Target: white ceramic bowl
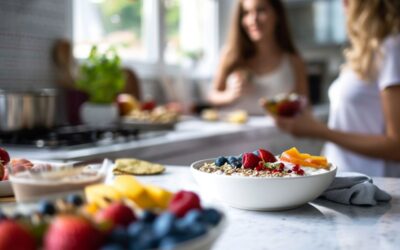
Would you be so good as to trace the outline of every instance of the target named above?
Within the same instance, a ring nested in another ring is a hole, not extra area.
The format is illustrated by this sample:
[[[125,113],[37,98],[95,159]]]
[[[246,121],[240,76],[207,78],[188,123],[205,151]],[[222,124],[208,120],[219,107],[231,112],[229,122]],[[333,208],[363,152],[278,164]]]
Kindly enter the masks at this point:
[[[248,210],[260,210],[269,211],[291,209],[302,205],[313,200],[323,193],[332,182],[336,175],[337,167],[332,165],[330,170],[324,173],[307,176],[301,176],[281,178],[282,177],[256,177],[234,176],[229,176],[203,172],[198,169],[205,163],[211,163],[216,159],[207,159],[195,162],[191,164],[191,171],[196,181],[203,190],[209,195],[233,207]]]

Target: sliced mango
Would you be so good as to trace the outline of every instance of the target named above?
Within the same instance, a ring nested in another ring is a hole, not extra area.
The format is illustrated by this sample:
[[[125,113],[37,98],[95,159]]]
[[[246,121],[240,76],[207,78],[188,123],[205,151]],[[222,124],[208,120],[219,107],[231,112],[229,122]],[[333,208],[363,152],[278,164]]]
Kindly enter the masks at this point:
[[[283,161],[289,162],[295,164],[308,167],[319,168],[329,169],[329,164],[326,158],[327,157],[319,156],[315,156],[305,153],[301,153],[294,147],[292,147],[282,153],[280,159]]]

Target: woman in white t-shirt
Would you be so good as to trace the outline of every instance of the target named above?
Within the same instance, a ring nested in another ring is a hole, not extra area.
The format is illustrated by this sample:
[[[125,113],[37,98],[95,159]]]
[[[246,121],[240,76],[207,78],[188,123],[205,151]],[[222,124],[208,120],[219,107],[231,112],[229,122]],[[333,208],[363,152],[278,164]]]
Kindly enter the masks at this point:
[[[324,152],[330,161],[338,165],[339,170],[346,171],[358,171],[374,176],[391,176],[400,177],[400,0],[344,0],[345,9],[347,17],[347,29],[351,46],[345,53],[346,63],[337,79],[330,88],[329,95],[331,105],[328,126],[314,119],[308,110],[293,119],[276,118],[277,125],[282,129],[296,136],[308,136],[328,140]]]
[[[258,105],[258,101],[261,97],[268,98],[272,97],[279,93],[296,92],[306,96],[308,89],[305,68],[304,64],[297,51],[290,34],[287,22],[285,10],[281,0],[238,0],[227,42],[222,53],[221,60],[214,79],[212,89],[209,95],[209,101],[214,105],[226,110],[243,109],[251,114],[264,115],[265,111]]]

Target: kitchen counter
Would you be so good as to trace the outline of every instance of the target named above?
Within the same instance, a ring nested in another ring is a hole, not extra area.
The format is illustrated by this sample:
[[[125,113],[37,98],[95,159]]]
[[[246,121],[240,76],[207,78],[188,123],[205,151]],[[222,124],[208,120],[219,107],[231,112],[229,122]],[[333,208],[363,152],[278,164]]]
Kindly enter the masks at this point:
[[[278,212],[266,212],[241,210],[229,207],[202,194],[190,173],[189,168],[179,167],[168,167],[165,174],[158,176],[139,177],[142,182],[155,184],[175,191],[181,189],[191,190],[201,193],[203,204],[219,207],[224,211],[228,219],[228,224],[223,234],[215,245],[213,250],[239,249],[253,250],[266,249],[370,249],[399,249],[400,243],[400,178],[374,178],[374,182],[381,188],[389,192],[393,198],[391,202],[372,206],[347,206],[320,199],[314,201],[296,209]]]
[[[215,207],[224,212],[227,217],[227,226],[212,249],[217,250],[236,249],[240,250],[283,249],[325,249],[329,250],[366,249],[380,249],[384,250],[397,249],[400,245],[400,178],[373,178],[376,185],[390,193],[393,198],[390,203],[383,203],[376,206],[353,206],[343,205],[319,199],[295,209],[277,212],[248,211],[232,208],[202,193],[191,174],[189,168],[181,166],[167,166],[166,172],[162,175],[138,177],[141,182],[149,183],[166,188],[172,191],[189,190],[197,192],[201,197],[203,207]],[[14,210],[16,205],[9,199],[0,199],[0,203],[5,211]],[[23,207],[18,207],[22,211],[28,211]]]
[[[167,132],[158,136],[123,142],[94,145],[82,147],[63,147],[55,149],[20,147],[6,147],[12,158],[21,157],[30,159],[63,161],[80,160],[88,160],[102,158],[109,158],[113,159],[123,157],[134,157],[161,163],[165,164],[180,165],[188,165],[195,160],[206,158],[216,157],[220,155],[233,155],[261,148],[265,148],[275,153],[279,153],[291,146],[296,146],[302,151],[314,154],[319,154],[322,146],[322,142],[317,140],[303,139],[297,139],[290,136],[279,131],[275,126],[272,118],[264,116],[258,117],[250,117],[248,123],[240,125],[224,122],[209,122],[194,118],[185,119],[177,124],[175,130]],[[326,106],[315,111],[318,117],[325,117],[327,113]]]

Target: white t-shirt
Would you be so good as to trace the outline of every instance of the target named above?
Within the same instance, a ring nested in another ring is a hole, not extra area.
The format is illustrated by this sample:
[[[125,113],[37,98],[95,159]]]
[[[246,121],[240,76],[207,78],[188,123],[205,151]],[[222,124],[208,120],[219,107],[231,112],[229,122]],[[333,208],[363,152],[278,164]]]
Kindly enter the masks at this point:
[[[380,91],[390,86],[396,85],[400,85],[400,34],[386,39],[382,45],[383,58],[378,69],[377,80],[368,82],[362,80],[350,69],[343,69],[339,77],[331,86],[329,90],[330,108],[330,115],[328,124],[330,128],[348,132],[381,135],[385,133],[385,123],[380,95]],[[338,166],[339,171],[355,171],[364,173],[373,176],[393,176],[400,177],[400,162],[391,162],[354,153],[335,144],[328,142],[325,146],[324,153],[328,158]]]
[[[244,86],[244,92],[235,102],[221,109],[223,110],[230,111],[240,109],[246,110],[251,115],[265,115],[265,110],[258,104],[259,98],[271,98],[280,93],[289,93],[294,91],[295,87],[295,80],[293,68],[289,56],[285,55],[282,59],[282,61],[277,69],[267,74],[259,75],[251,75],[247,86]],[[227,81],[227,88],[233,80],[231,74]]]

